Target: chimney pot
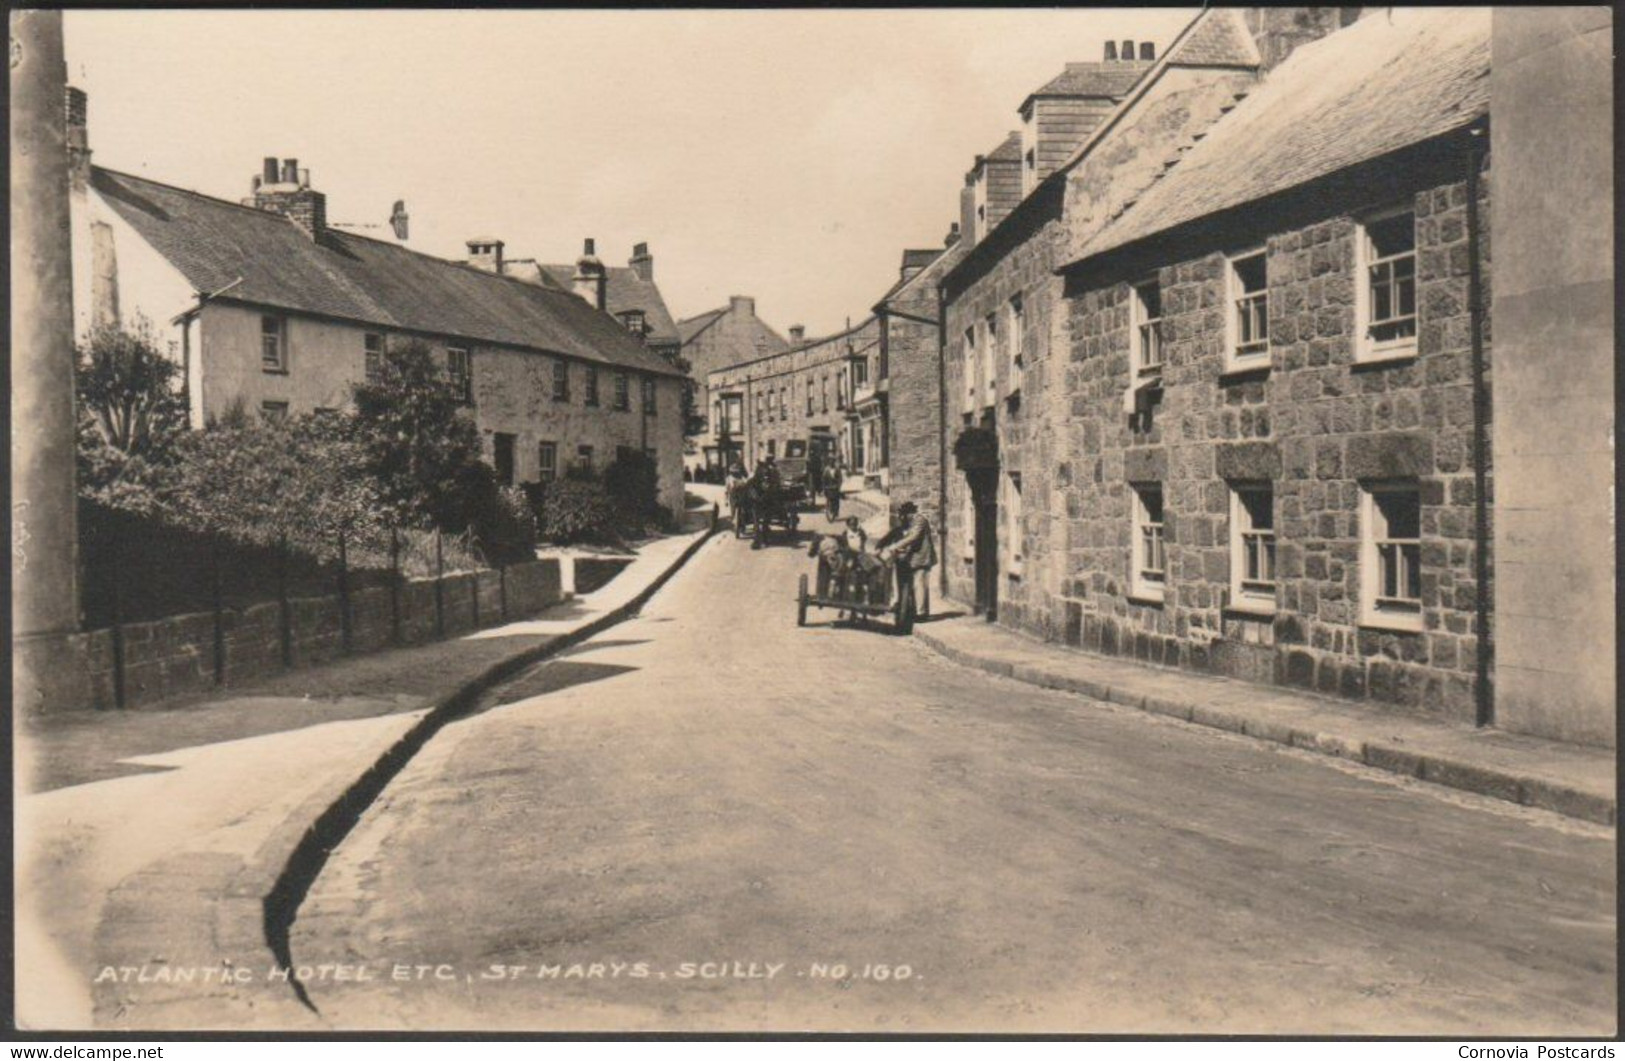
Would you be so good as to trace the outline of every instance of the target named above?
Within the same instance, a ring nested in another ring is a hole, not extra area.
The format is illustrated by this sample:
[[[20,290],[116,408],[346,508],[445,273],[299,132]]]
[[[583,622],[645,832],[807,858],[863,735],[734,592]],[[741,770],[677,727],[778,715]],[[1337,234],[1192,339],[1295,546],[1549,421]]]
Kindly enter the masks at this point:
[[[298,184],[298,170],[297,159],[290,158],[283,161],[281,177],[283,183],[287,183]]]
[[[1124,39],[1120,46],[1120,56],[1123,61],[1132,61],[1135,56],[1135,42],[1131,39]]]
[[[640,242],[634,246],[629,265],[640,278],[646,282],[653,281],[653,261],[647,242]]]
[[[754,296],[730,296],[730,310],[754,317]]]
[[[1139,58],[1143,61],[1150,61],[1154,60],[1155,54],[1155,45],[1151,42],[1141,42],[1139,48]]]
[[[1117,46],[1115,42],[1108,40],[1104,46],[1104,60],[1109,62],[1118,60]]]
[[[950,248],[957,244],[961,238],[961,228],[959,222],[952,222],[950,228],[944,241],[945,248]]]
[[[404,242],[408,239],[409,227],[409,217],[403,200],[397,200],[394,204],[389,222],[397,239]]]
[[[586,238],[584,241],[584,246],[583,257],[591,257],[595,256],[595,240],[592,238]]]
[[[805,335],[805,326],[800,324],[790,326],[789,330],[790,341],[794,344],[798,344],[804,341]]]
[[[266,157],[263,161],[262,177],[263,183],[272,184],[277,183],[279,170],[278,160],[273,157]]]

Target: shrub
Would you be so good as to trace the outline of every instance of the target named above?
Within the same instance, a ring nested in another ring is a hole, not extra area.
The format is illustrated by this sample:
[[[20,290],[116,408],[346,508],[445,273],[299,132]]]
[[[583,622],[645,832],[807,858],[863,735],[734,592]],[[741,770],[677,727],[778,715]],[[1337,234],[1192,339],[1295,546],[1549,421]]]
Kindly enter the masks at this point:
[[[603,475],[604,486],[614,506],[619,523],[628,533],[636,533],[660,522],[661,508],[658,502],[658,477],[654,460],[638,450],[622,449]]]
[[[521,487],[508,487],[494,491],[486,511],[479,513],[471,530],[479,552],[489,564],[513,563],[534,558],[538,534],[537,519],[526,493]]]
[[[603,483],[594,478],[567,477],[544,484],[531,484],[526,490],[534,505],[538,534],[544,541],[560,544],[587,542],[617,543],[617,516],[615,506]]]

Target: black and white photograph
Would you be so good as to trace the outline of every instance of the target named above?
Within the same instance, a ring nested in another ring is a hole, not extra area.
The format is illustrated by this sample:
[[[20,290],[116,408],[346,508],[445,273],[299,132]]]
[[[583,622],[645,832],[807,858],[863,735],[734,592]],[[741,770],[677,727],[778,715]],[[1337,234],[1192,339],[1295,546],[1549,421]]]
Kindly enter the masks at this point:
[[[1614,9],[1607,7],[11,9],[10,13],[11,1038],[474,1037],[1434,1039],[1441,1059],[1469,1040],[1613,1040],[1618,1025]]]

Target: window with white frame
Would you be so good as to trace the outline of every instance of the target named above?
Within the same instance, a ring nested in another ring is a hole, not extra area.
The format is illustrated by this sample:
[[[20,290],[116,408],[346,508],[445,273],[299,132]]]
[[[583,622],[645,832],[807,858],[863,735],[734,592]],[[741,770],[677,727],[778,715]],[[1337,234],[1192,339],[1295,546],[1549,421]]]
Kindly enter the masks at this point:
[[[1417,349],[1416,260],[1415,218],[1413,210],[1407,207],[1367,217],[1359,226],[1357,248],[1360,257],[1358,310],[1361,326],[1358,356],[1362,360],[1378,360],[1412,356]]]
[[[962,366],[965,386],[963,408],[965,412],[973,412],[977,406],[978,387],[981,376],[980,358],[975,339],[975,328],[971,327],[965,330],[963,348]]]
[[[996,399],[997,364],[1001,354],[1001,336],[996,313],[989,313],[984,320],[985,335],[980,360],[983,376],[981,383],[982,397],[981,405],[986,406],[994,404]]]
[[[584,406],[597,407],[600,403],[598,368],[588,364],[585,368],[584,401]]]
[[[471,403],[473,399],[471,363],[469,351],[465,348],[447,347],[447,375],[453,395],[460,402]]]
[[[364,333],[364,376],[367,383],[375,383],[382,379],[385,349],[385,339],[383,333]]]
[[[577,448],[576,466],[582,470],[590,472],[594,465],[594,446],[581,443]]]
[[[1421,572],[1420,530],[1420,489],[1416,480],[1361,483],[1361,554],[1362,622],[1367,625],[1409,630],[1422,629],[1420,578]]]
[[[262,401],[261,406],[261,414],[264,419],[272,421],[285,421],[289,414],[289,403],[285,401]]]
[[[1273,508],[1273,487],[1267,482],[1232,483],[1230,512],[1231,548],[1231,606],[1243,610],[1273,612],[1276,606],[1276,549]]]
[[[1021,392],[1024,364],[1024,344],[1026,334],[1024,316],[1024,302],[1021,294],[1017,293],[1009,299],[1006,310],[1007,324],[1005,340],[1008,354],[1006,394],[1013,397]]]
[[[560,358],[553,361],[552,395],[553,401],[569,401],[569,386],[568,363]]]
[[[539,482],[550,482],[556,480],[558,475],[557,458],[557,443],[550,441],[543,441],[538,444],[537,478]]]
[[[287,342],[288,321],[285,317],[273,315],[265,315],[261,317],[262,369],[267,372],[284,372],[288,371]]]
[[[1131,594],[1142,599],[1161,601],[1164,596],[1166,566],[1164,532],[1163,491],[1160,483],[1131,484],[1133,506]]]
[[[1162,326],[1163,313],[1160,284],[1156,278],[1134,285],[1131,306],[1134,329],[1132,337],[1134,384],[1160,377],[1163,367]]]
[[[1230,258],[1227,264],[1229,315],[1229,340],[1227,347],[1226,368],[1232,370],[1267,366],[1269,362],[1268,303],[1267,265],[1265,250],[1261,248]]]
[[[1003,476],[1004,498],[1001,508],[1005,525],[1000,536],[1005,562],[1005,570],[1008,575],[1020,577],[1024,570],[1024,548],[1022,490],[1021,473],[1011,472]]]

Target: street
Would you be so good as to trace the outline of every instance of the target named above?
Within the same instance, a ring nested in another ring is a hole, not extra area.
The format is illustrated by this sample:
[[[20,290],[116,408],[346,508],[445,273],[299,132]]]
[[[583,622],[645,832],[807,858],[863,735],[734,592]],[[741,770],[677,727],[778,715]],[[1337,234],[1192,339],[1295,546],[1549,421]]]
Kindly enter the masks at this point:
[[[472,717],[446,727],[404,770],[325,865],[292,930],[294,963],[352,970],[306,984],[323,1020],[338,1028],[1118,1032],[1612,1035],[1616,983],[1613,831],[963,669],[886,632],[832,626],[829,611],[797,630],[793,593],[807,550],[782,543],[757,553],[725,533],[710,541],[637,617],[498,688]]]

